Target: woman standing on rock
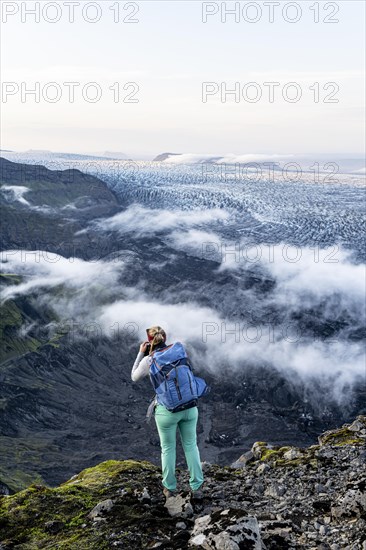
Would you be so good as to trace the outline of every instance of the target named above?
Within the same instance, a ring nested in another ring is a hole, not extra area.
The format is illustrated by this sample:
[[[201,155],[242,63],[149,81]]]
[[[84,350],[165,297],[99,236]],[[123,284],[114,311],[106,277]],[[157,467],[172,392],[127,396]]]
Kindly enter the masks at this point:
[[[176,431],[178,427],[184,452],[190,475],[189,483],[191,488],[191,494],[196,498],[201,496],[199,490],[203,482],[203,476],[196,434],[198,415],[197,400],[188,403],[188,408],[175,412],[170,412],[164,405],[159,404],[156,395],[149,408],[148,415],[155,411],[155,420],[160,438],[163,492],[166,497],[175,496],[177,485],[175,473],[176,463]],[[152,362],[154,352],[166,350],[174,344],[166,345],[166,333],[160,326],[154,326],[146,330],[148,340],[142,343],[132,369],[131,378],[135,382],[150,374],[150,366]]]

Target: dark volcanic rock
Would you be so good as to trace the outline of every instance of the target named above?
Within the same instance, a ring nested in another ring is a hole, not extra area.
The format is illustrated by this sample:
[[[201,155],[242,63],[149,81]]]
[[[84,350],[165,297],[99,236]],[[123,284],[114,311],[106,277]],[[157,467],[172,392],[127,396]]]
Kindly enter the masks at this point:
[[[260,550],[264,547],[260,536],[258,523],[256,518],[248,516],[245,511],[236,509],[226,509],[217,511],[213,513],[202,516],[196,519],[189,541],[189,544],[193,547],[222,550],[230,549],[251,548],[254,550]]]
[[[9,495],[13,493],[13,491],[4,483],[0,481],[0,495]]]

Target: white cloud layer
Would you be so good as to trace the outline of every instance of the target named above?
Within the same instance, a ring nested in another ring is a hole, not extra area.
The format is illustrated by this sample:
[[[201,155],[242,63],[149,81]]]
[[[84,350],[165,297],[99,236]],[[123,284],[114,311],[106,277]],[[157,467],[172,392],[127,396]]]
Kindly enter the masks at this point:
[[[114,230],[123,234],[132,231],[135,235],[146,236],[164,231],[187,228],[218,221],[222,221],[228,219],[229,213],[224,210],[218,208],[205,210],[194,210],[186,211],[159,209],[152,209],[144,207],[138,204],[133,204],[128,209],[113,216],[97,223],[98,227],[104,230]]]
[[[104,285],[105,287],[116,284],[120,273],[124,266],[122,262],[87,261],[74,257],[66,258],[61,255],[42,250],[7,250],[1,252],[0,266],[6,272],[16,273],[25,277],[26,281],[19,284],[5,287],[2,292],[2,299],[9,299],[19,295],[27,294],[33,290],[39,288],[54,287],[61,284],[74,289],[86,287],[90,287],[94,284]]]
[[[0,189],[7,197],[9,199],[13,201],[18,201],[23,204],[26,205],[30,205],[30,203],[22,196],[30,189],[24,186],[17,186],[1,185]]]
[[[196,369],[222,375],[234,377],[236,372],[242,372],[249,366],[272,366],[293,382],[301,381],[315,392],[322,393],[325,399],[334,399],[339,403],[346,402],[349,398],[352,386],[365,378],[365,355],[361,344],[342,341],[318,341],[307,338],[295,343],[285,336],[272,339],[267,325],[260,325],[250,329],[246,324],[233,323],[221,316],[214,310],[191,303],[167,304],[152,300],[145,295],[133,293],[127,301],[119,301],[102,308],[99,321],[105,334],[113,334],[117,326],[122,330],[129,328],[143,342],[146,338],[145,329],[153,325],[160,325],[166,330],[169,341],[179,340],[189,344]]]
[[[207,162],[214,158],[217,164],[233,164],[238,163],[242,164],[251,163],[276,162],[292,158],[293,155],[267,154],[269,155],[253,153],[244,154],[236,155],[238,154],[227,153],[221,156],[216,154],[201,153],[184,153],[177,155],[173,155],[167,158],[164,162],[164,164],[174,164],[178,165],[183,164],[199,164]]]
[[[204,307],[186,296],[179,302],[179,291],[164,294],[164,300],[153,298],[138,288],[123,286],[123,272],[129,259],[105,261],[85,261],[78,258],[70,259],[43,251],[20,251],[11,250],[2,252],[1,265],[4,271],[23,275],[26,280],[20,284],[5,287],[2,293],[2,300],[42,290],[37,299],[55,310],[61,320],[93,324],[98,333],[113,338],[118,330],[132,334],[141,341],[145,339],[145,328],[157,324],[166,328],[169,340],[180,340],[188,344],[196,370],[231,376],[253,366],[273,366],[292,382],[302,381],[315,399],[333,399],[345,404],[350,397],[352,386],[365,381],[365,357],[363,344],[342,337],[320,341],[303,334],[296,338],[281,326],[270,327],[268,323],[251,326],[246,322],[237,323],[210,307]],[[331,308],[335,306],[349,312],[362,322],[363,286],[364,266],[351,265],[345,252],[340,255],[340,262],[336,265],[311,262],[311,249],[305,249],[302,261],[292,264],[281,259],[276,262],[263,262],[263,266],[270,271],[277,284],[272,292],[258,300],[251,288],[246,291],[247,302],[265,308],[271,304],[287,308],[289,312],[308,306],[318,305],[325,295],[325,307],[329,308],[328,314],[332,314]],[[201,237],[208,238],[211,234],[191,229],[181,235],[173,232],[174,240],[185,239],[188,246]],[[66,291],[52,292],[60,284]],[[274,257],[280,251],[276,247]]]

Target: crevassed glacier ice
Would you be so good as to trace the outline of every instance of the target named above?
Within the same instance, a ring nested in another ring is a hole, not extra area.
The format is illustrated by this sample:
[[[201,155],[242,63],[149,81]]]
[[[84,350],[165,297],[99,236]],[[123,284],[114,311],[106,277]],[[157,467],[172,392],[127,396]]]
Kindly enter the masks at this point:
[[[333,177],[321,173],[316,184],[313,172],[304,172],[299,176],[276,169],[272,171],[259,164],[259,171],[239,170],[232,166],[194,165],[173,165],[149,161],[74,160],[67,162],[62,158],[58,162],[53,158],[49,163],[46,158],[42,164],[52,169],[76,168],[96,176],[105,181],[126,206],[136,203],[153,208],[175,210],[209,209],[218,208],[224,209],[230,213],[230,218],[215,228],[223,238],[234,239],[243,237],[255,242],[275,243],[281,241],[296,245],[314,245],[325,246],[339,244],[354,251],[355,261],[365,261],[366,203],[364,179],[362,175],[338,174]],[[21,161],[32,164],[40,161],[29,156],[22,155]]]

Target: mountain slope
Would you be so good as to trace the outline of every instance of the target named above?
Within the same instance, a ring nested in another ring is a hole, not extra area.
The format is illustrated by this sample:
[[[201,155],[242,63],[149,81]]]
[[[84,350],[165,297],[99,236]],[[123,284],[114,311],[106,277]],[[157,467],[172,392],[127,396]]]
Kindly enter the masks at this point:
[[[0,212],[2,223],[0,250],[17,249],[46,250],[67,256],[79,255],[95,243],[96,237],[91,230],[89,234],[74,235],[85,227],[88,221],[100,217],[110,216],[121,210],[117,198],[104,182],[95,177],[76,170],[51,170],[39,165],[18,164],[0,157]],[[17,197],[17,188],[26,188],[20,201]]]
[[[24,186],[28,188],[26,195],[26,200],[33,206],[38,206],[61,207],[69,204],[76,200],[80,201],[84,197],[86,205],[91,206],[107,204],[118,204],[114,195],[102,181],[91,175],[82,172],[76,169],[60,170],[50,170],[41,165],[20,164],[12,162],[0,156],[0,180],[1,186],[7,185],[16,186]]]

